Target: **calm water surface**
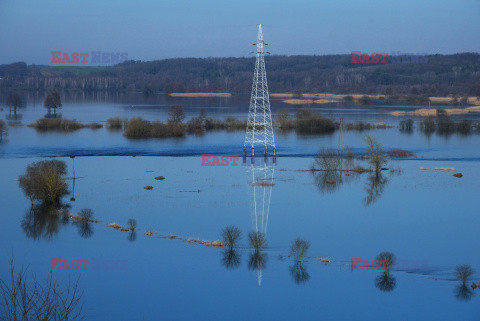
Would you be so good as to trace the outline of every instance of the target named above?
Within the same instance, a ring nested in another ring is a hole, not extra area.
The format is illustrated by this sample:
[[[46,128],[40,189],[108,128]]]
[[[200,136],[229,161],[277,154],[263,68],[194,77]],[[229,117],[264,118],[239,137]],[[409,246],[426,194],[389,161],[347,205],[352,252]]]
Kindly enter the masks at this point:
[[[240,155],[244,134],[222,132],[176,139],[129,141],[118,132],[85,129],[71,134],[38,134],[32,128],[10,127],[8,141],[0,146],[0,191],[2,223],[0,237],[0,278],[8,276],[8,260],[12,252],[18,265],[23,264],[39,276],[46,276],[51,268],[51,258],[117,261],[128,262],[123,268],[91,269],[84,271],[54,271],[54,276],[63,281],[80,277],[87,320],[258,320],[358,320],[477,320],[479,311],[480,293],[458,295],[454,272],[455,265],[467,263],[480,272],[478,232],[480,227],[477,202],[480,189],[479,136],[425,136],[419,133],[403,134],[397,128],[369,131],[388,149],[403,148],[417,152],[416,158],[389,162],[388,167],[396,169],[394,173],[384,170],[381,181],[367,174],[344,176],[332,187],[321,174],[301,170],[309,169],[319,148],[339,146],[338,134],[302,138],[294,134],[276,135],[279,156],[275,164],[264,164],[262,157],[239,166],[219,167],[201,167],[201,153]],[[90,207],[99,221],[86,230],[74,224],[32,214],[29,203],[16,181],[29,163],[51,156],[67,161],[70,190],[73,186],[70,154],[80,155],[75,159],[75,192],[64,199],[73,214]],[[140,98],[64,102],[63,117],[88,122],[104,122],[110,117],[143,117],[147,119],[167,119],[169,105],[181,103],[190,117],[196,115],[200,107],[206,107],[211,115],[246,117],[248,97],[225,99],[188,99],[156,98],[152,101]],[[365,107],[331,104],[317,108],[336,119],[386,122],[396,126],[399,120],[387,114],[398,107]],[[376,282],[382,275],[381,271],[351,271],[351,258],[371,260],[382,251],[393,251],[401,264],[394,266],[389,279],[382,283]],[[212,241],[220,238],[220,230],[228,225],[237,225],[243,232],[240,249],[233,256],[222,249],[187,243],[186,237]],[[247,233],[256,229],[266,232],[268,242],[261,267],[247,244]],[[312,243],[306,260],[299,269],[288,256],[290,244],[298,236]],[[46,113],[38,102],[31,102],[21,111],[23,124],[29,124]],[[363,133],[345,132],[342,144],[352,147],[358,155],[364,152]],[[129,218],[135,218],[138,224],[136,235],[107,228],[112,221],[125,225]],[[464,174],[461,179],[454,178],[451,172],[421,171],[420,167],[448,167]],[[265,179],[274,183],[272,187],[251,186],[252,180]],[[286,106],[280,101],[272,101],[274,111]],[[142,234],[147,230],[156,231],[151,238]],[[330,264],[319,262],[316,258],[330,258]],[[162,237],[171,234],[179,236],[182,240]],[[163,181],[154,180],[159,174],[167,178]],[[143,190],[147,184],[155,188],[150,191]],[[477,274],[471,280],[480,281]]]

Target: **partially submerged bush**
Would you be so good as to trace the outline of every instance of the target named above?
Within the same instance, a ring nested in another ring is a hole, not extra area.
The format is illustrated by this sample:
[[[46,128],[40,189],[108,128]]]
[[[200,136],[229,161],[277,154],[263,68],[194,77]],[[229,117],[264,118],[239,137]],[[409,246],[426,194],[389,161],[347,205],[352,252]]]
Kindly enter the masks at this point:
[[[290,117],[289,111],[287,109],[283,109],[278,112],[276,117],[275,120],[279,128],[283,130],[290,129],[294,126]]]
[[[315,159],[315,164],[318,169],[325,171],[336,171],[342,169],[342,156],[340,151],[334,149],[328,148],[322,148]]]
[[[137,225],[137,223],[135,219],[129,219],[127,222],[128,228],[129,230],[134,231],[136,229]]]
[[[127,122],[125,126],[124,135],[128,138],[134,139],[151,138],[177,137],[184,136],[186,132],[186,125],[180,123],[174,122],[170,122],[166,124],[161,122],[152,122],[146,121],[141,118],[132,118]]]
[[[248,234],[250,245],[254,248],[256,252],[263,250],[267,245],[267,241],[266,238],[265,233],[264,233],[258,231],[254,232],[251,232]]]
[[[225,246],[226,246],[232,249],[236,246],[241,237],[241,231],[238,227],[234,226],[228,226],[222,230],[221,237]]]
[[[456,267],[455,274],[456,278],[464,284],[468,281],[468,280],[475,272],[473,268],[469,265],[465,264],[463,264]]]
[[[387,163],[386,157],[385,157],[382,146],[374,137],[368,135],[364,137],[364,140],[367,145],[367,151],[370,155],[369,156],[369,162],[372,166],[374,170],[377,175],[379,174],[383,165]]]
[[[124,126],[127,121],[126,119],[115,117],[117,118],[109,118],[107,121],[107,128],[111,130],[121,130]]]
[[[375,102],[374,101],[371,97],[365,95],[361,97],[356,101],[360,104],[363,105],[371,105]]]
[[[413,131],[413,125],[414,121],[411,119],[405,119],[407,120],[403,120],[399,122],[400,131],[401,131],[405,132],[410,133]]]
[[[293,241],[293,242],[290,249],[290,256],[292,256],[293,257],[295,261],[301,261],[306,254],[309,248],[310,248],[310,244],[308,241],[298,238]]]
[[[80,221],[85,222],[89,222],[93,220],[93,211],[90,209],[84,208],[86,209],[82,209],[79,213]]]
[[[298,133],[303,134],[315,134],[332,133],[335,129],[335,123],[331,119],[325,118],[318,113],[310,109],[304,108],[300,108],[296,113],[295,127]]]
[[[382,252],[378,255],[377,255],[376,259],[381,262],[383,261],[386,262],[384,266],[383,264],[382,267],[385,267],[387,271],[395,264],[396,260],[396,259],[395,255],[391,252]]]
[[[429,116],[430,117],[427,117],[420,122],[420,127],[421,131],[428,135],[429,134],[434,133],[436,130],[436,125],[434,120],[433,117]]]
[[[8,132],[8,128],[6,122],[2,120],[0,120],[0,141],[1,141],[7,136]]]
[[[411,157],[415,157],[416,155],[412,152],[406,150],[400,149],[393,149],[388,152],[389,157],[394,158],[400,158]]]
[[[38,131],[42,131],[44,132],[49,131],[70,132],[85,128],[96,129],[102,128],[104,125],[97,123],[83,124],[77,121],[60,118],[40,118],[35,123],[28,125]]]
[[[32,203],[36,200],[39,200],[48,203],[59,203],[61,198],[68,193],[67,184],[65,178],[67,168],[65,162],[57,160],[50,160],[48,161],[41,161],[30,164],[27,168],[26,173],[19,178],[20,186],[26,195],[31,199]]]

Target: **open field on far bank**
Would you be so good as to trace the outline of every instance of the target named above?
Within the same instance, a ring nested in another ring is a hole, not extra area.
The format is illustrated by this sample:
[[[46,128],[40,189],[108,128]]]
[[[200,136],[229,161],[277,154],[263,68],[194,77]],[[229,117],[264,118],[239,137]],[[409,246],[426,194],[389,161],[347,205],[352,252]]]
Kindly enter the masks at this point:
[[[395,116],[405,116],[409,115],[416,116],[422,116],[426,117],[431,116],[433,117],[437,115],[437,109],[433,108],[430,109],[426,108],[421,108],[413,111],[394,111],[390,113],[390,115]],[[473,107],[459,108],[441,108],[449,115],[461,114],[465,114],[473,112],[480,112],[480,106],[471,106]]]

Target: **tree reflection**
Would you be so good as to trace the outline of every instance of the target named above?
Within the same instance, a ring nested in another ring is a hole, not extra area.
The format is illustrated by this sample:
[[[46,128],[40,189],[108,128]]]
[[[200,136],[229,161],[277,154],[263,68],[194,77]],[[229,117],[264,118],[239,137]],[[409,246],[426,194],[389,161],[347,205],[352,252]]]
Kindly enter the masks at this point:
[[[394,290],[396,285],[396,278],[392,276],[388,270],[378,275],[375,279],[375,286],[381,291],[386,292],[390,292]]]
[[[232,270],[238,268],[240,265],[241,260],[241,256],[238,251],[232,248],[228,249],[225,249],[222,253],[221,263],[226,269],[230,269]]]
[[[248,263],[248,268],[251,270],[255,270],[261,272],[266,266],[267,258],[267,254],[263,252],[259,251],[254,251],[252,254],[251,252]]]
[[[472,289],[468,287],[465,283],[460,283],[462,284],[458,284],[455,288],[455,298],[461,301],[468,301],[473,297],[474,293]]]
[[[368,206],[372,204],[378,200],[382,195],[384,191],[385,186],[389,180],[380,173],[378,175],[374,174],[370,175],[367,179],[367,183],[365,189],[367,195],[363,200],[364,206]]]
[[[132,242],[136,241],[137,236],[135,230],[130,230],[128,237],[128,241]]]
[[[69,220],[67,211],[70,207],[70,205],[60,204],[52,204],[40,203],[32,206],[26,213],[21,223],[21,226],[28,238],[37,239],[45,239],[50,240],[58,233],[61,227],[68,224]]]
[[[314,177],[315,183],[320,192],[325,193],[331,193],[339,189],[342,184],[343,184],[343,180],[342,173],[336,170],[330,170],[328,171],[315,172]]]
[[[89,221],[80,221],[78,222],[74,222],[74,225],[76,225],[78,230],[78,234],[82,237],[84,238],[88,238],[92,236],[94,231],[93,232],[93,227],[91,222]]]
[[[289,267],[291,277],[297,285],[302,284],[306,282],[310,279],[310,276],[306,268],[301,261],[297,261],[296,263]]]

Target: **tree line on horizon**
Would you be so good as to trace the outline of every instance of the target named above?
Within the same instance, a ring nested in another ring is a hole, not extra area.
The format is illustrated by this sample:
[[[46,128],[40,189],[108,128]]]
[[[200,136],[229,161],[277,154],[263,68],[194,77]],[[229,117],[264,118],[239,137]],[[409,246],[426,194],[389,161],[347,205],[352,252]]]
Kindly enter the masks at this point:
[[[362,93],[396,95],[394,94],[411,94],[435,96],[445,96],[450,94],[480,96],[480,53],[460,53],[448,55],[428,55],[428,63],[419,63],[355,64],[351,62],[351,55],[297,56],[285,56],[275,55],[266,57],[267,76],[270,92]],[[159,92],[219,92],[248,93],[251,89],[255,58],[232,58],[178,58],[144,62],[130,60],[114,66],[54,66],[28,65],[23,62],[0,65],[0,91],[23,90],[66,91],[70,90],[122,92],[129,91],[141,91],[147,94]]]

